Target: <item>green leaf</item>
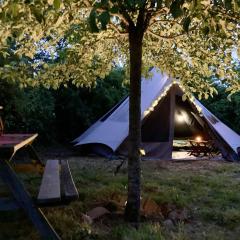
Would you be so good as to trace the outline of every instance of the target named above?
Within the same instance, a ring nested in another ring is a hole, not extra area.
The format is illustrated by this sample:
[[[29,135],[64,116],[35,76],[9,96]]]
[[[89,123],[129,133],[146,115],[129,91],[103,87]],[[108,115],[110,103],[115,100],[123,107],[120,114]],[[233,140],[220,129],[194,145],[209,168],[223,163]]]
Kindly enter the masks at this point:
[[[183,23],[181,24],[183,24],[183,28],[185,32],[188,32],[189,31],[189,27],[191,22],[191,18],[189,16],[183,19]]]
[[[88,19],[88,21],[91,33],[92,32],[99,32],[99,30],[97,26],[96,19],[96,13],[95,9],[92,9],[92,10]]]
[[[61,0],[54,0],[53,4],[55,9],[58,10],[60,8],[61,4]]]
[[[44,18],[40,9],[36,8],[35,6],[31,6],[31,11],[32,13],[35,17],[38,22],[41,23],[43,22]]]
[[[209,34],[210,30],[211,29],[207,26],[203,27],[202,31],[205,36]]]
[[[114,5],[110,10],[110,12],[114,14],[114,13],[118,13],[119,12],[119,8],[118,7]]]
[[[185,94],[183,95],[182,96],[182,100],[183,102],[187,100],[187,95]]]
[[[232,94],[230,94],[227,96],[227,100],[231,102],[231,98]]]
[[[168,7],[169,9],[170,6],[172,1],[170,0],[165,0],[165,4],[167,8]]]
[[[162,0],[158,0],[156,1],[157,7],[158,8],[160,8],[162,4]]]
[[[102,0],[99,2],[100,1],[95,1],[95,2],[94,6],[98,8],[100,8],[104,7],[105,8],[109,6],[109,0]]]
[[[224,3],[227,10],[233,10],[233,5],[232,0],[225,0]]]
[[[19,11],[19,5],[17,3],[13,3],[12,5],[11,3],[11,12],[13,17],[16,17],[18,15]]]
[[[184,2],[185,1],[179,0],[174,0],[171,5],[170,8],[170,12],[174,18],[177,18],[183,15],[183,11],[181,7]]]
[[[134,2],[137,6],[138,7],[140,8],[144,7],[145,3],[145,1],[143,0],[135,0]]]
[[[104,30],[106,30],[106,27],[110,20],[110,16],[109,12],[106,11],[102,13],[98,16],[99,21],[101,22],[102,28]]]

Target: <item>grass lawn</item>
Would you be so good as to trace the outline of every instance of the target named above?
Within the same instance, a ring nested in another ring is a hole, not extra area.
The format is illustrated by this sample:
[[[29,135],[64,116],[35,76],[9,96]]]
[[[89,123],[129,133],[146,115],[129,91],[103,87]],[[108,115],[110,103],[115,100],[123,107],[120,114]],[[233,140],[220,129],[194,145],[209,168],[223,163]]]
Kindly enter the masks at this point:
[[[56,230],[63,239],[104,240],[121,240],[153,240],[172,239],[177,240],[192,239],[197,240],[207,239],[211,240],[232,239],[240,239],[240,164],[232,163],[221,161],[171,161],[144,161],[142,165],[142,219],[141,228],[137,231],[129,227],[123,220],[123,211],[127,188],[126,165],[121,170],[115,177],[113,173],[120,161],[109,161],[99,158],[83,158],[73,157],[69,158],[73,175],[81,198],[65,207],[44,208],[43,211]],[[0,212],[0,239],[38,239],[38,235],[22,211],[16,212]],[[111,213],[90,223],[83,214],[92,209],[99,206],[107,208]],[[36,195],[41,179],[39,175],[21,175],[31,192]]]

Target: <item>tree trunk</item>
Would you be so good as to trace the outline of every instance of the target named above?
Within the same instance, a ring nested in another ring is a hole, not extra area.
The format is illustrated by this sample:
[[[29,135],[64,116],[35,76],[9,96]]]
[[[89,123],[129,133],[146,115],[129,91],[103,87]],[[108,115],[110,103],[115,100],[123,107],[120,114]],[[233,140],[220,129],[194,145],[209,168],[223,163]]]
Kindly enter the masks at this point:
[[[125,220],[129,222],[134,226],[138,228],[140,217],[140,213],[141,173],[140,155],[141,133],[141,78],[142,56],[142,51],[143,31],[134,26],[134,27],[129,28],[129,38],[130,60],[130,83],[129,106],[129,140],[128,144],[129,148],[128,163],[128,195],[127,204],[125,210]]]

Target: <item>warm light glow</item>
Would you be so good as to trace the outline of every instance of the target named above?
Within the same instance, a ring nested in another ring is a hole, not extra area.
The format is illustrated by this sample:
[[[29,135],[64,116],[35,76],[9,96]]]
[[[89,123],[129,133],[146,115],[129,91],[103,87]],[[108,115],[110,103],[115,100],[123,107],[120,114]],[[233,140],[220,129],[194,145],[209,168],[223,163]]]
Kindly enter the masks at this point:
[[[183,123],[185,119],[183,115],[181,114],[179,114],[179,116],[178,114],[176,118],[179,123]]]
[[[140,149],[139,151],[140,151],[141,156],[145,156],[146,154],[144,149]]]
[[[183,123],[187,121],[188,120],[188,116],[186,112],[179,112],[181,113],[176,113],[175,117],[177,122],[179,123]]]
[[[196,107],[199,113],[203,112],[202,111],[202,108],[200,106],[196,105]]]
[[[157,100],[155,101],[154,101],[152,105],[153,107],[157,106],[158,102]]]
[[[144,112],[144,117],[148,115],[148,114],[151,112],[147,110],[145,111]]]
[[[200,136],[198,136],[194,139],[198,142],[201,142],[202,141],[202,137]]]

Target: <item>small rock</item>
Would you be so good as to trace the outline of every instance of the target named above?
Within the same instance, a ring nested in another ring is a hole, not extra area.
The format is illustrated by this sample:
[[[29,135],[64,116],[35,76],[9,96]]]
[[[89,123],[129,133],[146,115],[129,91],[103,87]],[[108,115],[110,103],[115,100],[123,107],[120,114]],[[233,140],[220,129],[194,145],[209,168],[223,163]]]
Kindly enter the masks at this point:
[[[182,221],[186,221],[188,218],[187,210],[186,209],[178,210],[180,209],[172,211],[168,214],[168,218],[172,220],[174,222]]]
[[[106,208],[102,207],[97,207],[87,212],[86,215],[87,215],[93,220],[97,219],[105,215],[110,213]]]
[[[179,211],[178,220],[181,221],[186,221],[188,218],[188,214],[186,209],[183,209],[180,213]]]
[[[172,220],[171,219],[167,219],[163,222],[163,226],[168,229],[170,230],[174,228],[174,225]]]
[[[175,221],[173,222],[177,221],[178,217],[178,214],[176,210],[173,210],[175,211],[171,211],[168,215],[168,218],[173,221]]]
[[[82,214],[82,218],[84,222],[84,223],[91,224],[93,223],[93,221],[91,217],[85,214]]]

